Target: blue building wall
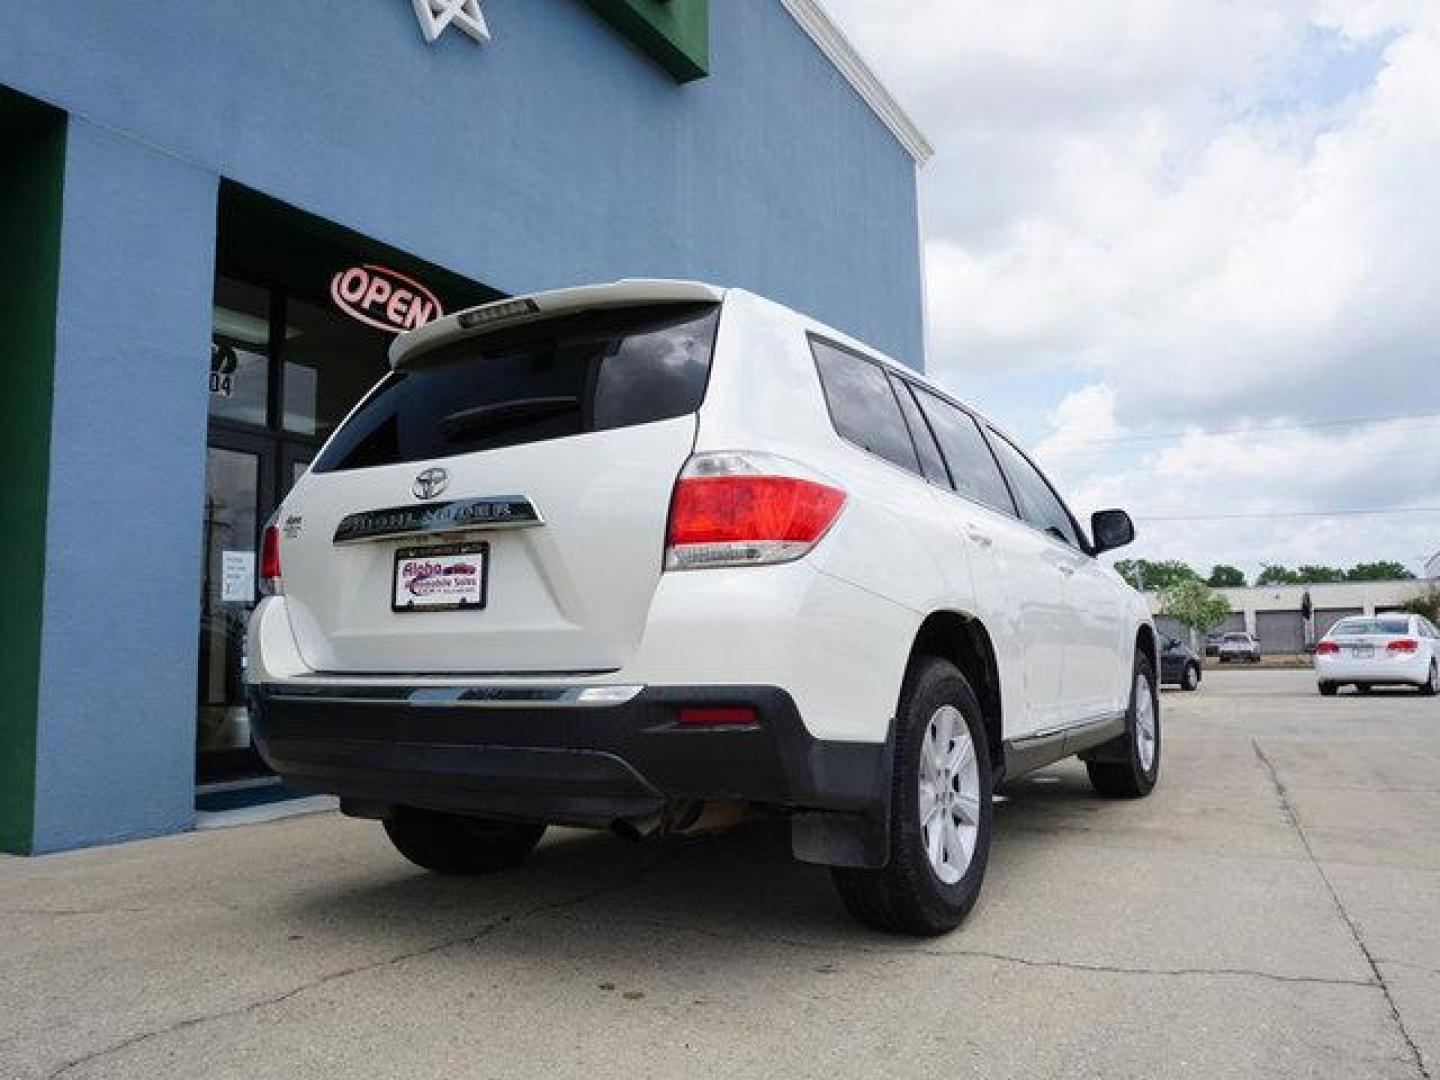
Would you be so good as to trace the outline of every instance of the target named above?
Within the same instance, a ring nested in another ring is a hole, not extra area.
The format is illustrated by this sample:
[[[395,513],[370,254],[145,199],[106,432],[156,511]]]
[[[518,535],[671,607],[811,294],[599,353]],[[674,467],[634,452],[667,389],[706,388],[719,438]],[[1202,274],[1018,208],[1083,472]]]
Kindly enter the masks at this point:
[[[913,161],[776,0],[720,0],[712,5],[711,77],[680,86],[578,0],[483,0],[494,41],[481,47],[453,32],[426,46],[408,0],[348,0],[344,3],[47,0],[8,9],[0,39],[0,82],[70,111],[57,325],[33,849],[41,851],[182,829],[192,820],[196,649],[207,398],[202,372],[208,350],[217,191],[222,176],[508,293],[628,276],[684,276],[750,288],[813,314],[915,365],[921,362],[921,275]]]
[[[914,364],[921,361],[920,273],[913,162],[776,0],[725,0],[712,4],[712,76],[681,87],[578,0],[484,0],[494,41],[481,47],[452,31],[430,47],[422,41],[409,0],[349,0],[344,4],[298,4],[285,0],[197,4],[180,0],[98,4],[91,0],[51,0],[8,10],[0,47],[0,81],[180,158],[510,293],[622,276],[689,276],[743,286],[792,304]]]
[[[73,117],[67,135],[56,336],[32,849],[40,852],[185,828],[193,814],[197,631],[208,390],[195,358],[208,356],[218,180],[214,174]]]

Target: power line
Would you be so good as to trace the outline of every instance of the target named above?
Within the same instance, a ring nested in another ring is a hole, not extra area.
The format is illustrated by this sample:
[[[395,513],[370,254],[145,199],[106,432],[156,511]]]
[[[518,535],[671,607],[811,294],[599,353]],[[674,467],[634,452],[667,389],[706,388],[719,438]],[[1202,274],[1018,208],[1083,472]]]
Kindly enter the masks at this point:
[[[1320,518],[1354,516],[1440,513],[1440,507],[1403,507],[1386,509],[1352,509],[1245,512],[1224,514],[1200,515],[1162,515],[1152,516],[1139,513],[1133,515],[1136,521],[1159,522],[1196,522],[1238,520],[1280,519],[1306,517]]]
[[[1068,440],[1069,446],[1107,445],[1179,439],[1191,436],[1224,436],[1318,429],[1348,426],[1365,426],[1375,424],[1440,419],[1440,411],[1372,417],[1358,417],[1296,422],[1287,424],[1184,431]]]

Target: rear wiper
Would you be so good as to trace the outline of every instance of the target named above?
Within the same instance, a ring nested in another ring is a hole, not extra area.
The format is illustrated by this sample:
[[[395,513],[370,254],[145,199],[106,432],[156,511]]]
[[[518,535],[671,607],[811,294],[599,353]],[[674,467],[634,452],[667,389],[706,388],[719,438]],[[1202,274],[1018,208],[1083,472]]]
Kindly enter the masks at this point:
[[[438,425],[440,434],[447,440],[453,441],[560,414],[566,412],[579,410],[580,402],[577,396],[550,396],[519,399],[496,404],[478,406],[453,413],[443,418]]]

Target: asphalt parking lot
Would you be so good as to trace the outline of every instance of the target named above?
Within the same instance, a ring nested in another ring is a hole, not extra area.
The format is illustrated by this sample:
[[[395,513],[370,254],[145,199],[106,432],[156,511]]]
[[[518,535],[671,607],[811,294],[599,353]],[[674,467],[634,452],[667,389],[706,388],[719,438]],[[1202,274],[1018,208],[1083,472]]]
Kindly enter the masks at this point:
[[[981,903],[960,933],[924,943],[880,936],[853,926],[832,896],[825,872],[790,862],[784,830],[767,825],[688,844],[634,845],[603,835],[553,832],[528,868],[499,878],[450,882],[417,872],[393,853],[375,825],[322,815],[33,860],[0,859],[0,1077],[556,1077],[791,1076],[1419,1077],[1440,1075],[1440,702],[1403,693],[1319,699],[1308,671],[1212,671],[1199,694],[1165,693],[1165,777],[1153,798],[1137,803],[1100,801],[1069,762],[1017,786],[999,809],[990,874]]]

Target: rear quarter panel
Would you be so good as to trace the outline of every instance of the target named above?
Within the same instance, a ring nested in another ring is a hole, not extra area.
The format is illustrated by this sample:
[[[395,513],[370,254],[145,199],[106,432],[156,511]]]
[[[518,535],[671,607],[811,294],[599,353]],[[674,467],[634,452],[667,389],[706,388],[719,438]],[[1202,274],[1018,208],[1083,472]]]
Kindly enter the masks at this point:
[[[812,334],[878,360],[884,358],[857,341],[755,295],[732,289],[726,296],[709,390],[700,417],[696,452],[749,449],[787,457],[832,480],[847,492],[847,503],[835,525],[805,561],[815,569],[874,599],[873,605],[897,606],[909,614],[899,622],[889,615],[867,619],[865,603],[850,604],[849,615],[830,630],[853,653],[856,641],[863,643],[867,679],[883,689],[893,711],[915,636],[924,617],[935,610],[974,614],[974,592],[969,563],[936,489],[922,479],[843,440],[833,428],[807,335]],[[808,677],[834,678],[833,670],[812,672]]]

